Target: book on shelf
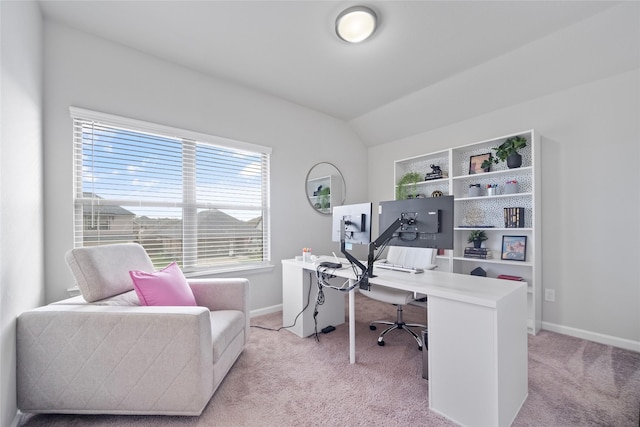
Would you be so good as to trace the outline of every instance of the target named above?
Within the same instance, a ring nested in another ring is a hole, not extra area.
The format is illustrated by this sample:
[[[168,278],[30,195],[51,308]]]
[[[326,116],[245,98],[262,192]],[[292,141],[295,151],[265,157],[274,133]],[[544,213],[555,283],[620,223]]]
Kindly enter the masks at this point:
[[[464,249],[465,253],[475,253],[486,254],[487,252],[491,252],[491,250],[490,249],[481,247],[482,248],[470,247],[465,247]]]
[[[505,207],[504,210],[504,216],[505,228],[523,228],[525,223],[525,209],[522,207]]]
[[[425,181],[434,180],[448,177],[448,175],[446,172],[440,171],[438,172],[430,172],[425,175]]]
[[[464,254],[463,258],[478,259],[491,259],[493,258],[491,254],[482,255],[480,254]]]
[[[464,256],[465,258],[488,259],[492,258],[492,251],[486,248],[482,248],[466,247],[464,250]]]
[[[497,278],[501,279],[517,281],[521,281],[525,280],[521,277],[519,276],[508,275],[503,274],[499,275],[498,274]]]

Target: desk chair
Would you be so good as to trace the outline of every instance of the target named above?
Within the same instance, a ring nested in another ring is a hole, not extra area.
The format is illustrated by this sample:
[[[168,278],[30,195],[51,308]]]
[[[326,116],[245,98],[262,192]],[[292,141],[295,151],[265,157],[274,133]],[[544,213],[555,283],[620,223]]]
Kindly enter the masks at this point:
[[[376,320],[370,323],[370,330],[376,330],[376,324],[381,324],[389,326],[378,336],[378,345],[385,346],[384,338],[387,333],[397,329],[403,330],[413,336],[417,343],[420,351],[423,347],[422,341],[417,333],[410,329],[412,327],[426,329],[426,325],[420,324],[406,324],[403,319],[403,306],[415,300],[413,292],[398,290],[383,286],[371,285],[369,290],[359,289],[360,293],[370,298],[397,306],[397,315],[395,321]],[[388,248],[387,258],[387,262],[397,265],[409,266],[415,268],[421,268],[425,270],[430,270],[436,268],[435,262],[436,250],[423,248],[401,247],[392,246]]]

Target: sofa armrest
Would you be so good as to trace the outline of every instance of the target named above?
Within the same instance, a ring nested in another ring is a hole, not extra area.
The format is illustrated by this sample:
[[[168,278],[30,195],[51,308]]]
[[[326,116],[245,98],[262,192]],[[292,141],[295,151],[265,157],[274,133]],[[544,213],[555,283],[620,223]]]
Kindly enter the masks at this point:
[[[209,311],[203,307],[132,307],[77,305],[49,305],[22,313],[17,320],[17,401],[19,409],[25,412],[115,413],[120,414],[150,413],[180,415],[199,415],[213,393],[213,372],[212,337]]]
[[[198,305],[209,308],[209,310],[236,310],[248,312],[249,302],[249,283],[248,279],[240,278],[211,278],[207,279],[187,279]]]
[[[245,333],[245,343],[248,337],[250,326],[250,283],[248,279],[242,278],[204,278],[200,279],[187,279],[195,298],[196,302],[199,306],[207,307],[210,310],[237,310],[242,311],[245,315],[246,320]]]

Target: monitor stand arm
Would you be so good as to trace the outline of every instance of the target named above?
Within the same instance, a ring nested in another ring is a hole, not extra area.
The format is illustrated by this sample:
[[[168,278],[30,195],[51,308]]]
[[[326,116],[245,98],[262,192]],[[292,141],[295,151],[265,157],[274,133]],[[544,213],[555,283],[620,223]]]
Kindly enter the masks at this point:
[[[355,264],[361,270],[363,274],[367,271],[367,267],[364,265],[346,250],[345,224],[345,220],[343,218],[340,222],[341,232],[340,230],[340,235],[341,253],[344,254],[348,261],[353,265]]]
[[[369,290],[370,287],[368,279],[376,276],[373,273],[375,251],[387,244],[398,228],[406,223],[406,219],[399,217],[374,241],[369,244],[369,248],[367,262],[366,266],[350,254],[346,249],[344,219],[341,223],[341,234],[340,238],[341,246],[341,251],[352,265],[356,265],[361,270],[360,283],[359,285],[361,289]]]

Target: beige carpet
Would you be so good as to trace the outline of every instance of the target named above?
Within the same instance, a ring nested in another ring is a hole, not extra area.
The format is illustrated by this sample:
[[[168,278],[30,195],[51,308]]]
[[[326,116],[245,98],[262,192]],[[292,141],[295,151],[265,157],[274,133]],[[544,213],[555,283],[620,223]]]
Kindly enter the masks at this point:
[[[347,324],[339,325],[334,333],[320,334],[319,343],[312,337],[302,339],[284,329],[278,332],[252,328],[249,344],[200,417],[33,415],[22,415],[20,427],[53,426],[383,426],[451,426],[455,424],[428,410],[428,382],[421,378],[421,354],[412,338],[404,332],[395,332],[387,336],[387,346],[381,347],[376,344],[377,333],[369,330],[368,320],[395,317],[394,307],[358,296],[356,307],[357,365],[349,365]],[[640,406],[640,354],[544,331],[536,336],[529,336],[529,395],[513,426],[639,426]],[[251,324],[275,328],[281,326],[281,313],[253,318]],[[425,317],[424,311],[410,306],[405,309],[405,321],[421,322]]]

